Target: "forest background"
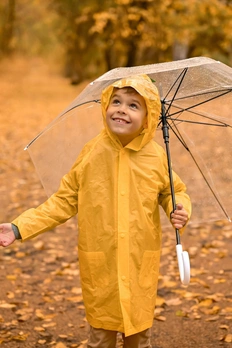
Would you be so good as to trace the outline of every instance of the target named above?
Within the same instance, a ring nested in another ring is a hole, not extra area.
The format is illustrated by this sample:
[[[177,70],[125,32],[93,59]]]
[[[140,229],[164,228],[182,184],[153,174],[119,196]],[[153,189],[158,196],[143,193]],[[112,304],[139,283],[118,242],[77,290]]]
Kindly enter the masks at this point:
[[[93,0],[80,1],[76,0],[0,0],[0,57],[9,56],[15,54],[44,57],[53,64],[58,63],[63,73],[75,83],[98,76],[110,69],[121,66],[131,66],[162,62],[198,56],[207,56],[230,65],[232,64],[232,0],[103,0],[99,1]]]

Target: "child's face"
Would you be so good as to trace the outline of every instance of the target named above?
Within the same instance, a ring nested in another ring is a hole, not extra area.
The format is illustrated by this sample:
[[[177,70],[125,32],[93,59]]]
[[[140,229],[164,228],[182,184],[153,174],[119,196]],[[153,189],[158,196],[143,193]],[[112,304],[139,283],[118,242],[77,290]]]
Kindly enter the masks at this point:
[[[147,121],[147,111],[146,104],[144,98],[131,87],[126,87],[119,89],[115,89],[112,95],[108,108],[106,112],[106,122],[109,128],[113,133],[117,135],[123,146],[125,146],[136,137],[140,134],[143,129],[147,127],[146,123]]]

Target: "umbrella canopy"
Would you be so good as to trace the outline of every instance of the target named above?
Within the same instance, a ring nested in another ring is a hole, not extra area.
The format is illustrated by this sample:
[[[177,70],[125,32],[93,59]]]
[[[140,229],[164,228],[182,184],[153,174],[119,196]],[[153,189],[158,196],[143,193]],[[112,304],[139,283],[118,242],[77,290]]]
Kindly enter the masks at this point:
[[[61,177],[68,172],[79,153],[85,143],[99,133],[103,126],[102,121],[100,101],[101,92],[105,87],[122,78],[136,74],[146,74],[153,79],[160,93],[161,101],[169,130],[169,138],[173,168],[180,176],[186,185],[193,204],[193,211],[192,220],[197,222],[225,219],[229,220],[232,215],[232,117],[232,69],[224,64],[209,58],[199,57],[178,61],[127,68],[119,68],[111,70],[88,85],[67,108],[34,139],[26,148],[29,152],[45,190],[49,196],[57,190]],[[161,121],[155,136],[155,140],[164,146]]]

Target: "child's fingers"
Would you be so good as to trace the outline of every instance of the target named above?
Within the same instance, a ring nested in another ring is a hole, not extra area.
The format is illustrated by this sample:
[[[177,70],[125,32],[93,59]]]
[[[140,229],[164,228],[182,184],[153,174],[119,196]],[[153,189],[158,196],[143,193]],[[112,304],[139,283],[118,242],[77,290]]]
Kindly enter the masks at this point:
[[[181,203],[177,203],[179,204],[176,204],[176,210],[182,210],[183,209],[183,205]]]
[[[4,239],[0,238],[0,246],[1,246],[5,247],[6,245],[6,241]]]

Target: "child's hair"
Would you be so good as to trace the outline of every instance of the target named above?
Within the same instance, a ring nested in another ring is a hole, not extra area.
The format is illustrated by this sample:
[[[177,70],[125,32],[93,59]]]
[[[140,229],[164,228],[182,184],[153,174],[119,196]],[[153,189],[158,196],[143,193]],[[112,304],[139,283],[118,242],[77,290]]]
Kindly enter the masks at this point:
[[[135,93],[139,94],[133,87],[127,86],[126,87],[118,88],[119,87],[114,87],[112,94],[112,96],[114,92],[118,90],[122,90],[121,89],[126,90],[126,93],[130,94],[134,94]]]

